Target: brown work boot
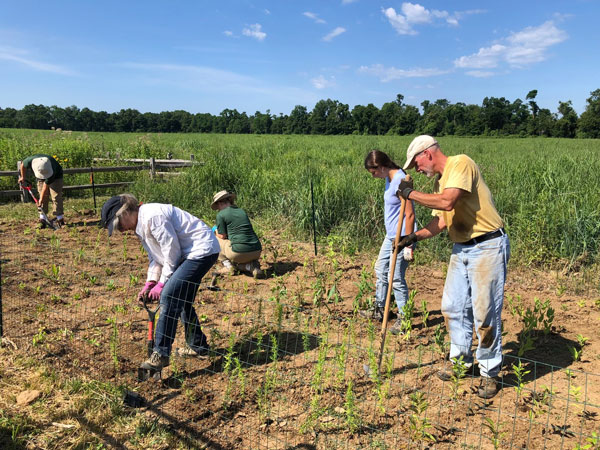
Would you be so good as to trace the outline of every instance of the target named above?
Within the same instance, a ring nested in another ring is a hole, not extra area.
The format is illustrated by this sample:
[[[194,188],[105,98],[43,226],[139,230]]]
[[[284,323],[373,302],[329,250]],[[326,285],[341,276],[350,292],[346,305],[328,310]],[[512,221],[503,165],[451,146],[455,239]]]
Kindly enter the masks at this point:
[[[492,377],[483,377],[482,375],[480,385],[477,393],[480,398],[487,399],[494,397],[497,393],[499,389],[497,379]]]

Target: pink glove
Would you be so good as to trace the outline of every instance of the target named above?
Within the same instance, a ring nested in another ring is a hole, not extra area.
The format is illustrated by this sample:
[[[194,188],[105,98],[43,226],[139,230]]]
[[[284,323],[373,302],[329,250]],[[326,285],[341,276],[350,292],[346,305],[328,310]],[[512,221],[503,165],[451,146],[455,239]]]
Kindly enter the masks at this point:
[[[156,284],[156,282],[154,281],[147,281],[142,289],[139,291],[138,296],[138,300],[141,301],[143,297],[147,295]]]
[[[150,291],[148,295],[149,298],[155,301],[159,301],[164,285],[164,283],[160,282],[158,282]]]

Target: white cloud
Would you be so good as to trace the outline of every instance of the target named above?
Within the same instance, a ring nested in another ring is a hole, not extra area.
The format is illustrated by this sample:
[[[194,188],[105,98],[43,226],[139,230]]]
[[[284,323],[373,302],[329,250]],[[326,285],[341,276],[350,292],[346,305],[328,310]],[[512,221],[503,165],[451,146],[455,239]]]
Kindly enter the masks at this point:
[[[310,12],[304,12],[303,15],[313,20],[315,23],[324,24],[326,23],[326,21],[318,17],[318,15],[314,13]]]
[[[336,84],[335,79],[332,75],[329,80],[322,75],[318,76],[318,77],[311,79],[311,82],[316,89],[323,89],[331,87],[334,87]]]
[[[383,82],[388,82],[394,80],[408,78],[421,78],[441,75],[447,73],[448,71],[435,68],[415,68],[407,70],[403,69],[398,69],[394,67],[385,67],[381,64],[376,64],[369,66],[362,66],[358,69],[359,73],[364,73],[375,76]]]
[[[265,8],[264,12],[266,15],[270,15],[271,14],[270,10],[266,9]]]
[[[29,52],[25,50],[0,46],[0,60],[15,62],[15,63],[26,66],[34,70],[39,71],[72,76],[77,74],[73,71],[63,66],[43,62],[33,59],[28,56]]]
[[[342,0],[342,4],[347,5],[345,4],[349,4],[359,1],[357,0]]]
[[[475,70],[474,71],[470,71],[464,72],[468,75],[478,78],[483,78],[490,77],[494,75],[494,72],[489,71],[485,71]]]
[[[233,32],[229,30],[226,30],[222,33],[225,35],[229,37],[232,37],[233,36]]]
[[[245,36],[251,37],[257,39],[258,41],[262,41],[266,38],[267,34],[266,33],[262,31],[262,25],[258,24],[251,24],[253,25],[249,25],[249,27],[242,30],[242,34]]]
[[[322,40],[328,42],[332,40],[334,38],[346,32],[346,29],[342,27],[336,27],[334,30],[322,38]]]
[[[447,11],[439,10],[429,10],[419,4],[403,2],[399,13],[392,7],[386,9],[382,8],[382,12],[399,35],[414,35],[418,33],[413,27],[413,25],[434,23],[437,20],[443,20],[448,24],[454,26],[459,26],[459,20],[467,15],[483,13],[483,10],[477,10],[459,11],[451,13]]]
[[[463,56],[454,61],[455,67],[473,69],[484,69],[495,68],[502,64],[515,68],[523,67],[546,60],[548,48],[566,40],[568,36],[565,31],[558,29],[552,21],[548,21],[537,27],[528,27],[518,32],[513,33],[500,42],[488,47],[480,48],[478,52],[471,55]],[[479,70],[466,73],[473,76],[478,76]]]

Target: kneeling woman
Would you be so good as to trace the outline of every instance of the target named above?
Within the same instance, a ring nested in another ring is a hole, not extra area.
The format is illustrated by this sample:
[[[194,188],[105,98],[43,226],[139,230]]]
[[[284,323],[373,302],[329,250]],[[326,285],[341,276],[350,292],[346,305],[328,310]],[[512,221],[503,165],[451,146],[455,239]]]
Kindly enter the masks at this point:
[[[122,232],[133,229],[149,256],[149,263],[147,281],[137,297],[147,296],[154,301],[160,300],[160,311],[155,334],[155,345],[151,357],[142,364],[142,368],[159,370],[168,365],[179,317],[184,324],[187,346],[177,351],[182,356],[199,356],[208,354],[208,344],[197,317],[193,304],[197,290],[202,278],[216,262],[220,251],[218,242],[210,228],[198,218],[172,205],[153,203],[139,205],[136,198],[128,193],[110,198],[103,206],[101,215],[103,226],[108,229],[109,237],[115,228]]]
[[[240,271],[252,274],[255,278],[263,275],[259,260],[262,250],[260,241],[255,232],[245,211],[234,204],[235,194],[224,190],[214,194],[211,209],[219,211],[216,217],[217,227],[216,233],[221,249],[219,259],[224,266],[219,270],[219,274],[230,274],[234,272],[234,263]]]

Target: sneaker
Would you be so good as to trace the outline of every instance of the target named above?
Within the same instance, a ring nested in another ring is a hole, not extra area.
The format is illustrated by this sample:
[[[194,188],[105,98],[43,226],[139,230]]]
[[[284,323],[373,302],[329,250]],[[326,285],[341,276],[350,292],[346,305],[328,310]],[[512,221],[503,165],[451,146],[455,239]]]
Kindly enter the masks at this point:
[[[53,222],[56,228],[61,228],[65,226],[65,222],[63,218],[59,219],[55,219]]]
[[[499,390],[498,383],[496,379],[492,377],[481,377],[481,382],[477,393],[480,398],[489,399],[495,396]]]
[[[209,355],[209,349],[206,347],[202,347],[200,351],[198,352],[186,345],[185,347],[180,347],[175,350],[175,354],[180,357],[199,357],[197,358],[206,357]]]
[[[158,352],[154,351],[148,359],[141,364],[141,368],[148,370],[160,371],[163,368],[169,365],[169,357],[160,355]]]
[[[398,317],[395,322],[389,330],[392,335],[399,335],[403,334],[402,319],[401,317]]]

